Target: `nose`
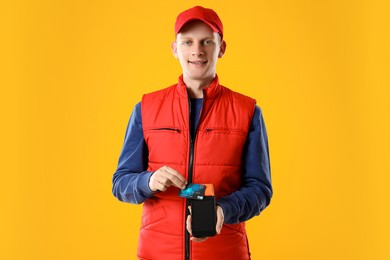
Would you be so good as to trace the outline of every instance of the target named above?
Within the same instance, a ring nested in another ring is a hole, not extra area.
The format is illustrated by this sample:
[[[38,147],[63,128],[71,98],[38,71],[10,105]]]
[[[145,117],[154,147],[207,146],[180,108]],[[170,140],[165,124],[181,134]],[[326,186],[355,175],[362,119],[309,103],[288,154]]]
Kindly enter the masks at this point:
[[[199,43],[195,44],[193,46],[192,53],[191,51],[192,56],[201,56],[205,54],[204,51],[203,46]]]

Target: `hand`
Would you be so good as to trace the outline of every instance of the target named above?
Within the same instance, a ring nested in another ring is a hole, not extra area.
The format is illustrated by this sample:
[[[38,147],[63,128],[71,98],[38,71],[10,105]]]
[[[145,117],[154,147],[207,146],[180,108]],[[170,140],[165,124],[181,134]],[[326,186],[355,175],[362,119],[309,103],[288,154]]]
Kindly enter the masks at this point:
[[[177,171],[167,166],[163,166],[153,173],[150,178],[149,183],[149,188],[153,191],[166,191],[168,187],[172,186],[172,185],[178,188],[183,189],[185,188],[187,184],[187,180]]]
[[[217,221],[216,226],[216,230],[217,234],[220,234],[224,221],[224,216],[222,208],[218,205],[217,205],[216,209]],[[187,207],[189,208],[190,213],[187,217],[186,224],[187,231],[191,234],[191,240],[195,242],[202,242],[208,239],[208,237],[199,238],[195,237],[192,236],[192,231],[191,223],[192,219],[191,214],[191,206]]]

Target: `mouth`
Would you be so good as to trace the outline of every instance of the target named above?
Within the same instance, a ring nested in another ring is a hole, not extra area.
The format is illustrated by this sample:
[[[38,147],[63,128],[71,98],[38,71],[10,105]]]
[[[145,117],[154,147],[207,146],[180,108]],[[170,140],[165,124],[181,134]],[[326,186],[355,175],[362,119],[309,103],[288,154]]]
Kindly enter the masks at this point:
[[[188,61],[188,63],[196,65],[202,65],[207,63],[207,59],[206,61]]]

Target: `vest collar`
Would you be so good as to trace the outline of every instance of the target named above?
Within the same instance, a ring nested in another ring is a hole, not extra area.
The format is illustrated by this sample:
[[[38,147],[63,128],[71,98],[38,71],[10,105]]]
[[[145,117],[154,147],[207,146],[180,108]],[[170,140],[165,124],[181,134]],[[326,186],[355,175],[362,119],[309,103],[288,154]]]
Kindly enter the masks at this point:
[[[203,99],[209,99],[214,98],[218,95],[221,90],[221,85],[220,87],[218,76],[216,75],[212,81],[209,86],[203,89],[203,95],[204,93]],[[178,80],[177,89],[178,92],[180,96],[184,98],[188,98],[187,86],[186,85],[183,80],[183,75],[181,75]]]

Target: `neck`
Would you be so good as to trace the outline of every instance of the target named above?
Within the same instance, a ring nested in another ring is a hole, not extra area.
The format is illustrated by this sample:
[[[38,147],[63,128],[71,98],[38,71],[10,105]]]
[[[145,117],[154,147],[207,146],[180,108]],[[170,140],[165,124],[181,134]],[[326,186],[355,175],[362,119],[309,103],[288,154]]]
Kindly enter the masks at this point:
[[[203,98],[203,89],[208,87],[212,81],[213,79],[214,78],[202,80],[194,80],[183,77],[183,80],[185,84],[187,87],[189,95],[192,98]]]

